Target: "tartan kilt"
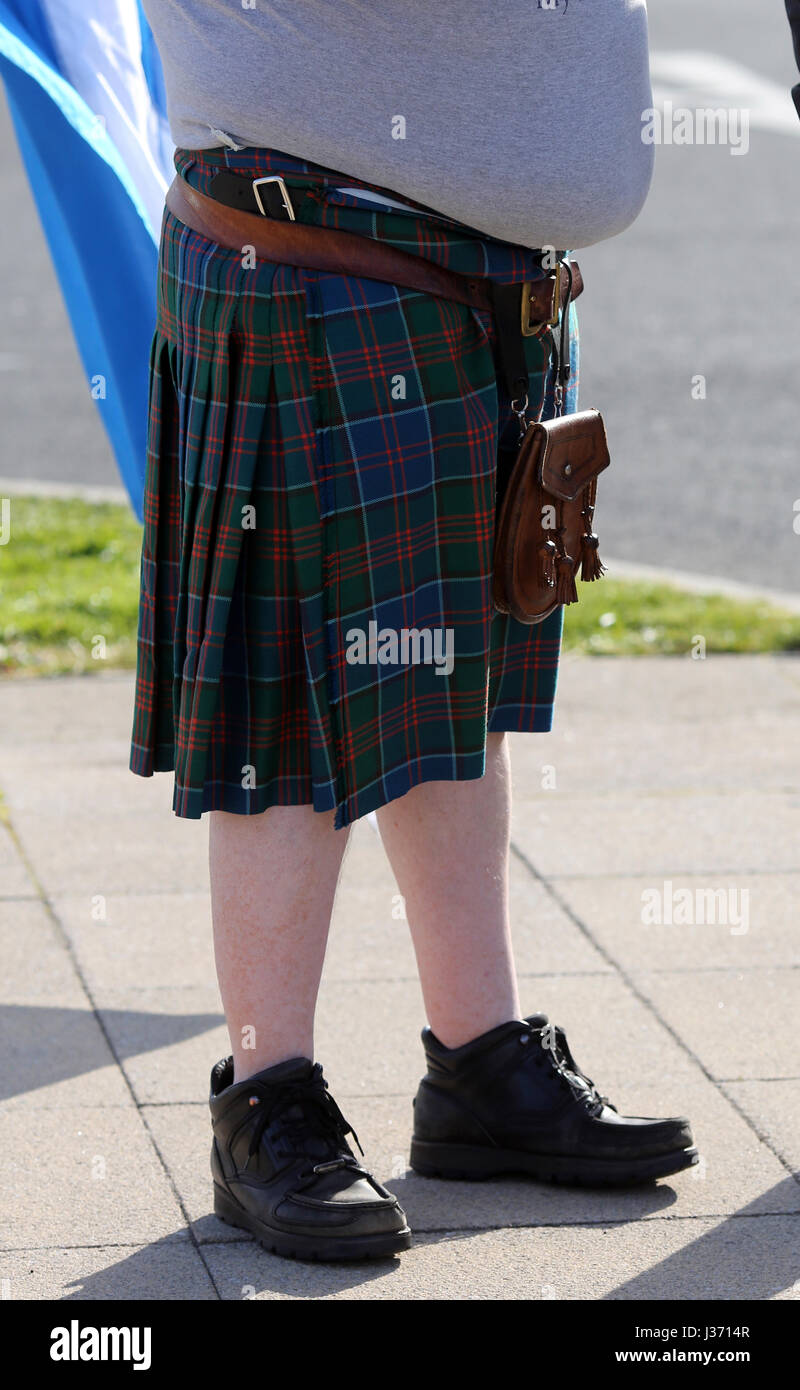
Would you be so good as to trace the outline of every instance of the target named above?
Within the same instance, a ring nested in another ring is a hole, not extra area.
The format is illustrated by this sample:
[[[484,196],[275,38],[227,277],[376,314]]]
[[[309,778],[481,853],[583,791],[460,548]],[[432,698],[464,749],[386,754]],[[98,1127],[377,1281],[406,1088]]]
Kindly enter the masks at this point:
[[[277,804],[312,804],[342,827],[427,780],[463,780],[484,775],[486,731],[548,731],[552,724],[563,610],[538,625],[526,626],[492,609],[491,574],[497,459],[517,442],[518,426],[495,363],[493,317],[486,311],[383,282],[246,259],[190,230],[164,208],[159,252],[157,320],[150,351],[148,432],[136,680],[130,766],[138,776],[174,770],[174,814],[193,819],[214,808],[251,815]],[[389,191],[273,150],[220,148],[175,151],[176,170],[202,192],[216,170],[284,175],[300,220],[374,236],[463,273],[490,275],[505,283],[541,276],[534,251],[493,239],[413,203],[414,212],[381,211],[337,187]],[[527,337],[532,412],[553,413],[551,375],[543,342]],[[577,408],[577,324],[572,306],[570,325],[572,372],[565,410]]]

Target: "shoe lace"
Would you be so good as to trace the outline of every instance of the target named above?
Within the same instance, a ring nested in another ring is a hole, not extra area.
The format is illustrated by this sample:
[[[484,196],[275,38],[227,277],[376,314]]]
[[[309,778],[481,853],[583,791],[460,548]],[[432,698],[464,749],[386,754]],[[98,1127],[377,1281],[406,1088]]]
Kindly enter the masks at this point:
[[[328,1084],[322,1075],[322,1066],[317,1062],[307,1078],[290,1080],[263,1087],[256,1084],[249,1104],[259,1106],[260,1110],[253,1126],[245,1169],[257,1151],[268,1128],[279,1121],[291,1144],[302,1149],[309,1140],[323,1141],[331,1156],[313,1166],[312,1172],[319,1173],[341,1167],[362,1167],[353,1154],[340,1152],[350,1134],[363,1157],[364,1152],[354,1128],[345,1118],[328,1089]]]
[[[615,1110],[606,1096],[601,1095],[596,1085],[577,1065],[569,1049],[564,1030],[559,1026],[545,1023],[541,1026],[529,1025],[530,1034],[539,1044],[539,1052],[534,1054],[537,1064],[542,1065],[546,1059],[563,1086],[570,1091],[575,1098],[587,1106],[591,1113],[596,1113],[605,1106]]]

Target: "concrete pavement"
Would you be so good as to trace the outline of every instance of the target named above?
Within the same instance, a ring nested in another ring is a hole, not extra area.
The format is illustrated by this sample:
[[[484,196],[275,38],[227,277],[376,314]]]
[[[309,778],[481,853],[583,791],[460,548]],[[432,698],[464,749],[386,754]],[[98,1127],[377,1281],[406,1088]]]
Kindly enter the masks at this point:
[[[126,770],[132,686],[130,675],[6,682],[0,686],[0,932],[5,1000],[0,1015],[0,1165],[3,1177],[0,1288],[9,1299],[665,1299],[800,1299],[800,1065],[797,1060],[800,782],[800,659],[714,656],[705,660],[564,658],[554,734],[511,737],[515,793],[512,871],[513,921],[524,1008],[563,1022],[579,1063],[627,1113],[688,1113],[703,1157],[697,1170],[630,1192],[568,1190],[520,1181],[445,1185],[408,1171],[412,1095],[421,1073],[423,1008],[406,924],[395,915],[398,890],[371,820],[354,826],[340,884],[318,1015],[317,1054],[374,1170],[400,1197],[415,1233],[415,1247],[395,1262],[336,1267],[279,1261],[210,1214],[208,1068],[229,1049],[213,972],[206,860],[207,822],[181,822],[171,814],[171,776],[141,781]]]

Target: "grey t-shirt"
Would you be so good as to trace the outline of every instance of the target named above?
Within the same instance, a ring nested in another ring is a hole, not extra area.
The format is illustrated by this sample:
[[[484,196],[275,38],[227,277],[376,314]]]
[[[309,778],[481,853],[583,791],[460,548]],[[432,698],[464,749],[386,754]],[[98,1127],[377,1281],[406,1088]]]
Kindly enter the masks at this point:
[[[642,114],[651,104],[645,0],[142,0],[163,61],[171,136],[178,147],[267,146],[378,185],[499,238],[529,247],[580,248],[618,234],[635,219],[648,195],[654,148],[642,141]]]

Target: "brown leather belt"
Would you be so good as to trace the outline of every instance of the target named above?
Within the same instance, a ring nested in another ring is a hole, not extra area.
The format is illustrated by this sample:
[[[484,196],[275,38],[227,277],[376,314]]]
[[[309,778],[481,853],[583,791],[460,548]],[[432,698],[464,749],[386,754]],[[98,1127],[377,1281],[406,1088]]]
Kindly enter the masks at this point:
[[[507,382],[512,396],[525,391],[520,343],[510,346],[510,336],[539,335],[558,321],[558,315],[568,296],[575,300],[584,287],[578,261],[570,261],[572,283],[559,267],[542,278],[504,286],[484,275],[464,275],[371,237],[342,231],[337,227],[309,227],[303,222],[285,221],[224,204],[193,187],[177,174],[167,190],[167,208],[186,226],[231,251],[242,252],[243,246],[253,246],[257,255],[267,260],[340,275],[357,275],[448,299],[493,313],[503,324],[501,359],[507,361],[503,344],[508,346]]]

